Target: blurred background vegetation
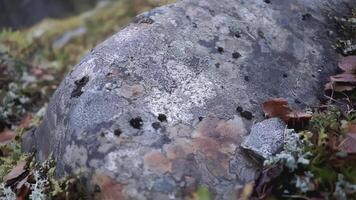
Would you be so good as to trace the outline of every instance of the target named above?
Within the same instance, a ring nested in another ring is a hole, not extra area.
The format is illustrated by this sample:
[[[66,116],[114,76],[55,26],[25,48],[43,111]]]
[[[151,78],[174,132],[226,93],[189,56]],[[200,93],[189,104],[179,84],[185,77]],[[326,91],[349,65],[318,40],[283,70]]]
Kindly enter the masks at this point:
[[[30,115],[32,124],[36,125],[44,114],[46,104],[65,74],[88,52],[98,44],[127,24],[138,14],[161,5],[173,2],[173,0],[118,0],[114,1],[92,0],[0,0],[0,133],[6,129],[15,130],[22,120]]]

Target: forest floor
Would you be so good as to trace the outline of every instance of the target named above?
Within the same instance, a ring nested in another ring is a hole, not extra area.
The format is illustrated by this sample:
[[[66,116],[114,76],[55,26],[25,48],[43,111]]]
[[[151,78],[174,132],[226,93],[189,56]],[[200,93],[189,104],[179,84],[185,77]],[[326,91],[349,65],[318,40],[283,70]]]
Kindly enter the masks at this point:
[[[133,1],[126,0],[113,3],[103,4],[91,11],[65,19],[46,19],[34,26],[24,30],[14,31],[7,29],[0,31],[0,193],[0,199],[85,199],[89,195],[76,176],[60,180],[54,179],[54,161],[50,159],[44,163],[36,163],[31,155],[21,152],[21,138],[26,131],[37,126],[43,117],[50,98],[67,72],[88,52],[102,41],[130,22],[135,15],[158,5],[147,1],[137,0]],[[287,148],[276,156],[265,161],[263,170],[258,180],[245,186],[241,193],[241,199],[356,199],[356,113],[355,109],[356,102],[356,9],[348,18],[333,19],[340,30],[340,37],[335,47],[341,58],[339,64],[340,74],[330,77],[330,83],[326,84],[325,95],[325,101],[310,114],[294,110],[288,107],[288,102],[282,99],[268,100],[261,106],[267,117],[279,117],[289,124],[289,128],[295,128],[298,132],[297,142],[293,148]],[[214,198],[207,188],[199,187],[196,192],[189,198],[197,200],[208,200]]]

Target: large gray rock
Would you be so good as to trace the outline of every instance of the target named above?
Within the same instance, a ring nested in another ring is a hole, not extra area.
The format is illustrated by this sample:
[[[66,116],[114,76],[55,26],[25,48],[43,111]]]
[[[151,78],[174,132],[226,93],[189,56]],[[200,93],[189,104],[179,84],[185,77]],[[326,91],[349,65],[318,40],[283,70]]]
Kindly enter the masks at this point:
[[[157,199],[180,198],[194,190],[197,185],[207,185],[216,195],[216,199],[234,199],[243,184],[255,179],[257,167],[239,150],[241,140],[254,120],[261,120],[260,103],[269,98],[282,96],[293,102],[303,102],[303,106],[317,104],[323,83],[336,68],[336,57],[331,47],[333,35],[327,15],[347,12],[346,2],[355,4],[355,0],[271,0],[271,4],[260,0],[185,0],[172,5],[155,9],[136,18],[133,23],[98,46],[71,71],[54,94],[43,122],[33,134],[29,134],[24,145],[25,149],[36,148],[38,160],[45,160],[52,152],[57,161],[58,176],[81,171],[96,188],[107,194],[116,195],[115,199]],[[103,194],[102,198],[110,198]]]

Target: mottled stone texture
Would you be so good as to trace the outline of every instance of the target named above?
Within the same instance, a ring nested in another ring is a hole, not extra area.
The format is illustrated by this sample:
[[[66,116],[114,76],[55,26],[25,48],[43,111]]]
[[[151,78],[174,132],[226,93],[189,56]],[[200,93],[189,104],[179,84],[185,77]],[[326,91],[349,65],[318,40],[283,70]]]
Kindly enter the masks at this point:
[[[287,129],[287,125],[280,119],[276,118],[271,118],[255,124],[251,128],[251,130],[245,141],[241,145],[241,147],[252,152],[255,156],[259,158],[266,159],[273,155],[274,155],[283,149],[284,139],[284,135]]]
[[[256,167],[239,148],[242,139],[253,122],[261,119],[260,103],[269,98],[282,97],[292,102],[304,102],[294,106],[316,105],[325,79],[336,69],[334,52],[331,47],[333,35],[329,26],[327,15],[347,12],[347,3],[355,0],[272,0],[269,4],[262,0],[185,0],[172,5],[155,9],[136,18],[133,23],[98,46],[90,53],[69,73],[52,98],[45,119],[33,134],[29,134],[24,145],[27,149],[36,148],[38,160],[45,160],[52,152],[57,161],[58,174],[62,175],[80,171],[88,172],[87,179],[102,191],[103,198],[110,199],[113,194],[119,199],[156,199],[181,198],[192,191],[200,184],[207,186],[215,193],[217,199],[233,199],[243,184],[254,179],[256,174]]]

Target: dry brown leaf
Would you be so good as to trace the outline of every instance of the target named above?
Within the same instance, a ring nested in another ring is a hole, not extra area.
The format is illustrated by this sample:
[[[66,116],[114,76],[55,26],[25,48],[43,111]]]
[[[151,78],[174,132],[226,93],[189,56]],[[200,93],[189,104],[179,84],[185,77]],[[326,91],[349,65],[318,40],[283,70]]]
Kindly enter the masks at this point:
[[[356,85],[352,85],[339,83],[332,83],[330,82],[325,85],[325,89],[323,90],[333,90],[337,92],[351,91],[356,88]]]
[[[5,176],[4,176],[3,180],[6,184],[7,185],[12,184],[10,183],[17,179],[21,177],[20,176],[27,172],[26,167],[26,161],[23,161],[19,163]],[[16,180],[15,182],[17,182]]]
[[[28,113],[21,121],[19,126],[22,128],[26,129],[27,128],[30,126],[32,119],[32,113]]]
[[[16,188],[18,190],[22,189],[22,187],[24,187],[26,182],[28,181],[30,174],[26,174],[28,175],[26,176],[21,180],[17,183]]]
[[[351,73],[356,71],[356,56],[349,56],[345,57],[342,57],[338,65],[340,69],[341,69],[346,72],[351,72]]]
[[[332,76],[330,76],[330,82],[325,85],[325,90],[332,90],[338,92],[351,91],[355,89],[356,87],[356,56],[348,56],[346,57],[342,57],[339,63],[338,64],[339,68],[343,70],[344,71],[343,73]]]
[[[30,188],[24,185],[22,186],[24,187],[21,187],[17,195],[16,200],[22,200],[29,199],[27,198],[30,192]]]
[[[338,148],[338,150],[345,152],[349,154],[356,154],[356,133],[347,133],[345,137],[339,145]]]
[[[344,72],[345,73],[338,74],[330,77],[330,79],[331,83],[342,82],[352,84],[356,84],[356,74],[355,74]]]
[[[287,122],[292,118],[297,119],[306,118],[310,118],[311,116],[311,114],[303,112],[297,111],[292,110],[288,105],[288,101],[282,98],[278,98],[274,99],[264,102],[262,106],[264,112],[267,117],[276,117],[280,118],[286,122]]]
[[[114,180],[108,176],[104,175],[96,175],[94,179],[96,184],[99,186],[101,192],[97,195],[98,199],[109,200],[120,200],[124,199],[122,192],[123,188],[124,190],[124,185]]]
[[[312,116],[311,114],[303,112],[297,111],[292,110],[288,105],[288,104],[287,100],[281,98],[277,98],[264,102],[262,106],[266,117],[276,117],[281,119],[288,124],[289,127],[294,129],[299,130],[306,126],[311,118]]]
[[[262,106],[264,112],[267,117],[277,117],[282,119],[282,120],[287,122],[288,121],[290,117],[288,115],[293,111],[289,108],[288,104],[287,100],[286,100],[282,98],[276,98],[271,100],[270,100],[263,103]]]
[[[16,134],[15,132],[11,130],[6,128],[3,132],[0,133],[0,146],[1,146],[5,145],[9,143],[15,138]]]
[[[356,123],[349,123],[347,127],[348,127],[348,133],[356,134]]]
[[[274,179],[275,179],[281,175],[283,171],[283,167],[279,165],[275,165],[277,166],[271,166],[267,168],[263,169],[258,178],[254,187],[254,192],[253,196],[258,197],[258,199],[264,199],[270,195],[272,191],[273,187],[275,187],[275,185],[273,183]]]
[[[350,154],[356,154],[356,123],[354,123],[350,122],[346,124],[347,133],[346,134],[342,141],[338,144],[336,150],[342,151],[347,153]]]

